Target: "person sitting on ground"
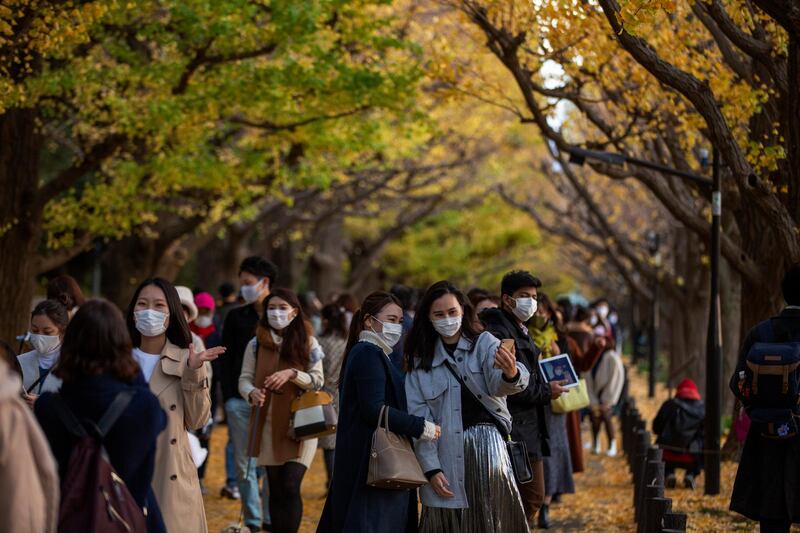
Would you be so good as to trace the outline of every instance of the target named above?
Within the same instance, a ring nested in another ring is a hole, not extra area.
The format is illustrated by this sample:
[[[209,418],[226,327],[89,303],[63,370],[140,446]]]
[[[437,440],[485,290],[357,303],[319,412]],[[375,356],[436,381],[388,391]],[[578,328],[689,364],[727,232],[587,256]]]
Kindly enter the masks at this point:
[[[663,458],[665,462],[665,487],[674,488],[676,484],[675,468],[685,468],[684,486],[693,490],[696,486],[696,477],[700,472],[702,465],[703,427],[705,416],[705,407],[696,385],[693,380],[686,378],[678,384],[675,398],[669,399],[662,404],[652,424],[653,432],[658,435],[656,442],[663,450]]]

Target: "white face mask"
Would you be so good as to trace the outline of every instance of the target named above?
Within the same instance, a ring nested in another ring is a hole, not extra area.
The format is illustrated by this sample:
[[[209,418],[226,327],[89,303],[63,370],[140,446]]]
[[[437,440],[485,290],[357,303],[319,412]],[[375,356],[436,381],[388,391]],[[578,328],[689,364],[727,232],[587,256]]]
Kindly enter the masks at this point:
[[[534,315],[538,308],[538,302],[534,299],[530,297],[518,298],[514,299],[516,306],[513,310],[514,315],[522,322],[526,322]]]
[[[211,316],[199,316],[194,322],[198,327],[203,328],[205,328],[210,327],[213,321]]]
[[[289,318],[290,311],[286,310],[276,309],[267,311],[268,322],[271,327],[276,330],[282,330],[285,328],[293,321],[294,317]]]
[[[458,316],[454,317],[448,317],[432,321],[432,324],[437,333],[439,333],[442,337],[449,338],[455,336],[461,328],[462,320],[462,316]]]
[[[136,329],[145,337],[155,337],[164,333],[167,329],[167,324],[168,314],[152,309],[145,309],[134,312]]]
[[[247,304],[250,304],[258,300],[258,298],[261,292],[261,283],[263,278],[254,284],[241,286],[241,293],[242,297]]]
[[[598,314],[601,318],[605,318],[607,317],[609,312],[609,307],[603,305],[596,308]]]
[[[394,323],[385,323],[373,317],[373,319],[382,325],[382,332],[374,332],[378,334],[390,348],[397,344],[402,336],[402,325]]]
[[[597,325],[598,321],[598,319],[596,315],[592,315],[590,319],[590,325],[593,326]]]
[[[41,354],[46,354],[57,351],[61,344],[61,340],[59,336],[53,336],[37,334],[31,334],[29,341],[36,351]]]

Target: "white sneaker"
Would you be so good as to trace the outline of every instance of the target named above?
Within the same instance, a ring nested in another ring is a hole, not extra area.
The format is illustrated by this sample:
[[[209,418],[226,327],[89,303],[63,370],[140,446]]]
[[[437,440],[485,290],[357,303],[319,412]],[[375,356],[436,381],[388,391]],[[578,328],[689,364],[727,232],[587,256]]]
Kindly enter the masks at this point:
[[[609,457],[614,457],[618,454],[617,450],[616,441],[612,440],[608,450],[605,454]]]
[[[586,450],[590,450],[592,446],[591,442],[587,441],[588,442],[583,443],[583,449]]]
[[[592,452],[594,455],[598,455],[601,453],[601,449],[599,440],[598,438],[598,442],[596,442],[593,448]]]

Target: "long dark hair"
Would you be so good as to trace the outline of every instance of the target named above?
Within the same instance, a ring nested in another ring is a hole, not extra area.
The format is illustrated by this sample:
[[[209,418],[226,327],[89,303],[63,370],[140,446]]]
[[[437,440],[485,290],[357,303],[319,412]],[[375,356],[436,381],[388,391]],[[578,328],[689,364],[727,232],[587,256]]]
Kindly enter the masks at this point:
[[[275,298],[281,298],[298,311],[292,322],[282,331],[282,342],[280,350],[280,358],[296,366],[306,367],[310,359],[309,346],[309,327],[301,305],[295,293],[289,289],[277,288],[268,295],[263,302],[264,311],[260,319],[260,326],[269,331],[276,331],[269,325],[267,309],[270,301]]]
[[[340,384],[342,383],[345,374],[344,372],[349,354],[353,347],[358,343],[361,332],[365,330],[364,320],[368,317],[374,317],[382,311],[387,305],[394,304],[402,308],[401,304],[397,297],[388,292],[382,291],[377,291],[368,295],[361,304],[361,307],[354,312],[351,323],[344,357],[342,361],[340,377]]]
[[[144,280],[137,288],[132,298],[126,313],[126,322],[133,346],[138,348],[141,344],[141,333],[136,329],[134,316],[135,306],[141,292],[147,286],[154,285],[160,288],[165,295],[169,311],[169,324],[166,331],[166,337],[173,344],[182,349],[188,349],[192,338],[178,294],[173,284],[162,278],[157,277]]]
[[[449,281],[443,280],[432,285],[427,289],[420,302],[413,325],[406,338],[404,350],[405,366],[408,371],[412,370],[415,366],[427,371],[431,370],[437,340],[440,336],[435,330],[429,317],[431,308],[434,301],[448,294],[453,294],[463,310],[461,329],[461,336],[473,342],[479,334],[475,327],[472,319],[474,315],[471,304],[464,294]]]
[[[74,381],[84,377],[107,374],[126,382],[131,382],[138,375],[139,367],[132,355],[132,345],[129,333],[121,313],[115,306],[104,300],[92,299],[81,305],[66,330],[59,360],[53,373],[67,382]]]
[[[326,304],[321,311],[321,316],[324,321],[324,326],[321,336],[334,336],[346,339],[348,338],[348,330],[346,320],[345,309],[335,304]]]

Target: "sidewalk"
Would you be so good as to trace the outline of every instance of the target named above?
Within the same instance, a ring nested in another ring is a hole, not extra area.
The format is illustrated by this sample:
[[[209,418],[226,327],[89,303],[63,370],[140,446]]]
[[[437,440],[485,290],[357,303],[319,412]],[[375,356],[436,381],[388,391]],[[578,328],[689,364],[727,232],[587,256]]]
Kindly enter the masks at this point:
[[[561,503],[551,507],[552,531],[577,531],[614,532],[634,531],[632,511],[633,487],[625,460],[620,456],[613,458],[592,455],[586,451],[586,471],[575,476],[576,494],[563,496]],[[703,496],[703,474],[698,477],[698,487],[694,492],[678,488],[667,491],[667,496],[673,499],[673,508],[688,514],[688,531],[754,531],[758,526],[727,510],[736,468],[734,463],[722,463],[722,494],[715,497]],[[212,436],[212,452],[206,478],[209,494],[205,499],[210,533],[216,533],[238,519],[239,503],[220,498],[219,491],[224,483],[223,452],[228,428],[219,425]],[[303,482],[304,516],[300,531],[304,533],[313,533],[324,504],[325,471],[321,453],[319,451]],[[667,390],[659,384],[655,399],[647,399],[646,376],[639,375],[634,368],[629,368],[630,392],[636,399],[638,407],[646,419],[652,420],[658,408],[667,397]],[[584,429],[584,443],[589,440],[588,429]],[[607,447],[603,439],[603,451]]]

